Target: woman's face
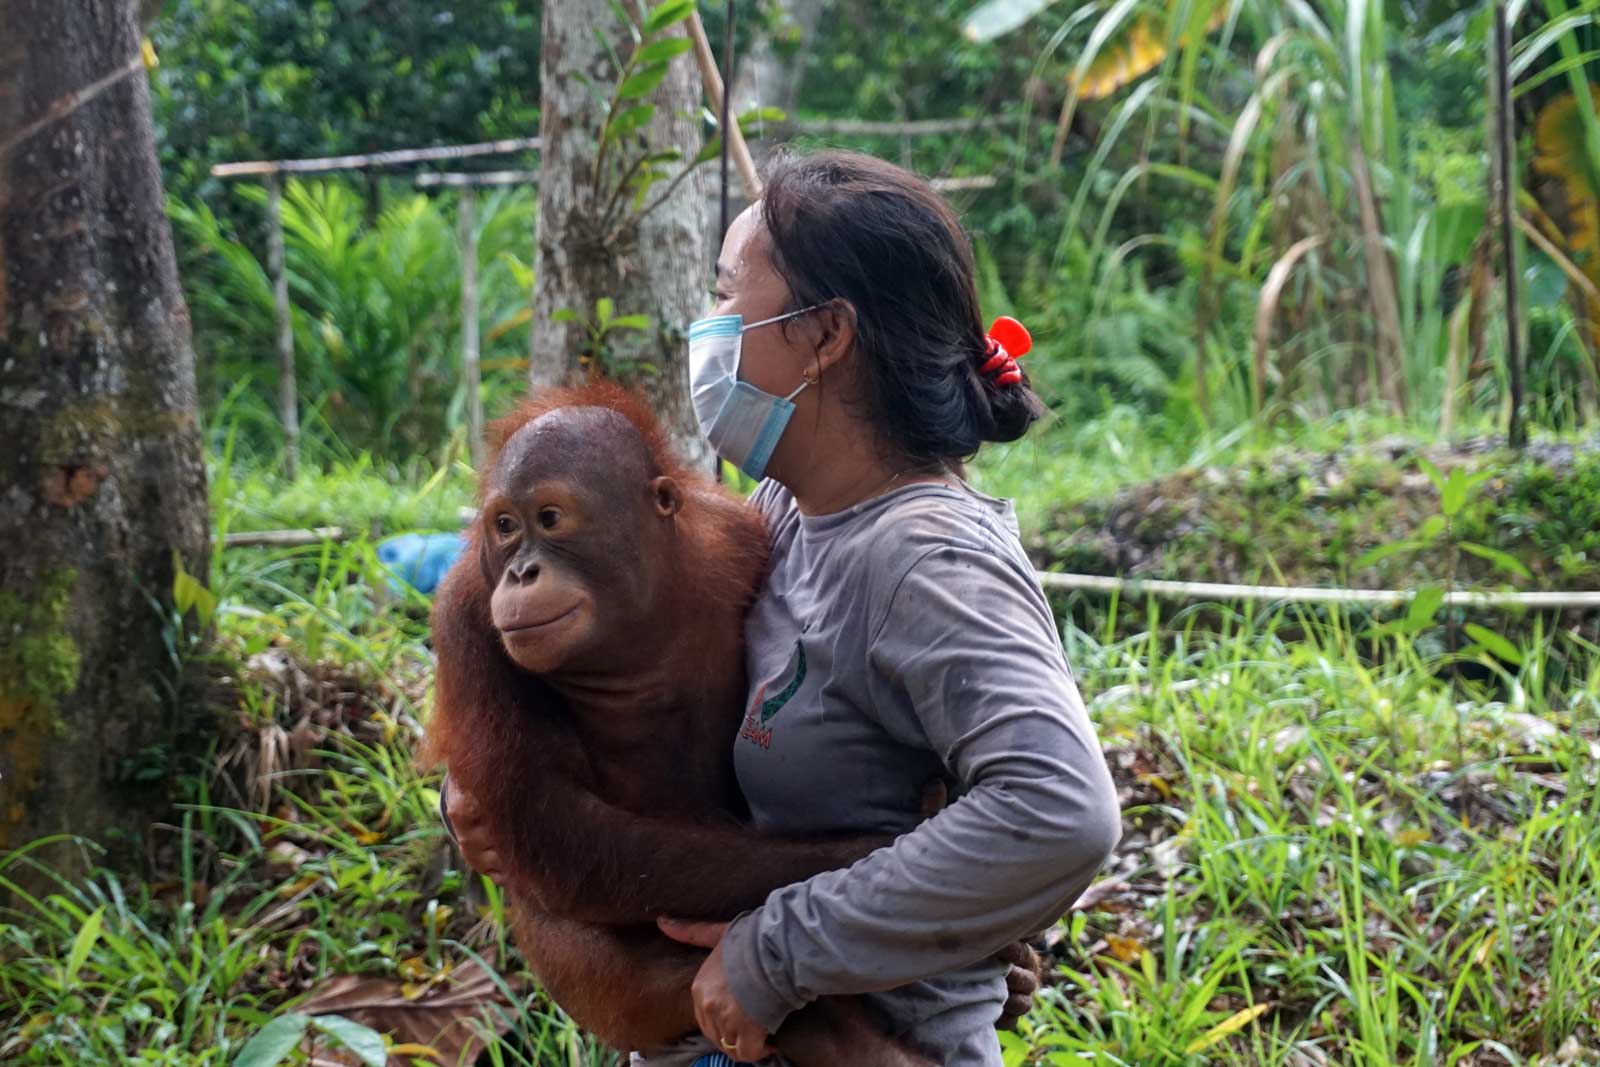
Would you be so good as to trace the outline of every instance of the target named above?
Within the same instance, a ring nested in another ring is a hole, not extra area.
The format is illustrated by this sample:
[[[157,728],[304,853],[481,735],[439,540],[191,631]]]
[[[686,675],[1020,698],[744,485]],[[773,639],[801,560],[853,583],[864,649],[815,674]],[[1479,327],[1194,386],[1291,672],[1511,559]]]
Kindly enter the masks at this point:
[[[718,262],[712,315],[741,314],[746,325],[778,316],[789,310],[789,288],[772,265],[768,254],[768,241],[757,204],[743,211],[729,227]],[[809,360],[814,359],[815,341],[805,315],[779,323],[761,326],[743,334],[739,378],[770,394],[785,397],[801,385]]]

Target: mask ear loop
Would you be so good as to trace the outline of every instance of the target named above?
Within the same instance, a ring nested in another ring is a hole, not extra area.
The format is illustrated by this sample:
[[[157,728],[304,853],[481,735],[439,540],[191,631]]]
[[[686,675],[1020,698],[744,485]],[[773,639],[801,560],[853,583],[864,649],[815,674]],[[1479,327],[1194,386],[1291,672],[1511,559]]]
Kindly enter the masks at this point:
[[[829,302],[825,301],[801,309],[743,326],[741,333],[746,332],[757,327],[776,323],[797,317],[826,306]],[[791,392],[782,398],[784,402],[788,403],[809,385],[816,384],[809,371],[804,373],[802,383]]]
[[[814,304],[796,311],[783,314],[743,326],[742,332],[763,326],[791,319],[826,306],[828,302]]]

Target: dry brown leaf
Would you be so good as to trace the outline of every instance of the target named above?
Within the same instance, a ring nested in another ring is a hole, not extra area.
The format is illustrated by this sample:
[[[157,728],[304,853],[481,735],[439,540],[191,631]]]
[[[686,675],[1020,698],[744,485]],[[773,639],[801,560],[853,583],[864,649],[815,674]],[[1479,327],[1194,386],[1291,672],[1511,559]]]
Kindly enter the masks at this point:
[[[1146,951],[1145,946],[1138,939],[1112,934],[1107,934],[1105,939],[1112,954],[1119,960],[1125,963],[1131,963],[1137,961]]]
[[[1072,906],[1072,911],[1092,910],[1105,901],[1128,888],[1127,882],[1119,879],[1106,879],[1091,884]]]
[[[296,1009],[308,1015],[339,1014],[391,1037],[396,1046],[425,1046],[438,1051],[441,1064],[451,1067],[474,1062],[489,1032],[498,1037],[505,1033],[518,1008],[506,1000],[493,976],[474,960],[457,967],[450,977],[423,990],[414,1000],[404,995],[401,983],[392,980],[345,975],[329,979]],[[408,1067],[408,1055],[390,1055],[389,1067]]]

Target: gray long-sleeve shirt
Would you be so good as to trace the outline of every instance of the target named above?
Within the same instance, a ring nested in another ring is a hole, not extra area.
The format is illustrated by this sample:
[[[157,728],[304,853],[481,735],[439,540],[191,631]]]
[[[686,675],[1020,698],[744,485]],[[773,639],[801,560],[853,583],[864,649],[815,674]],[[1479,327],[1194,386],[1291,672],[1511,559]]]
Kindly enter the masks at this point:
[[[734,994],[752,1018],[774,1031],[790,1012],[823,995],[866,993],[898,1033],[938,1053],[948,1067],[990,1067],[1001,1063],[993,1026],[1005,998],[1004,968],[986,958],[998,948],[1054,922],[1085,888],[1121,833],[1114,787],[1060,644],[1056,621],[1019,543],[1010,505],[952,485],[914,482],[834,515],[801,516],[788,490],[768,481],[754,495],[774,530],[773,570],[746,623],[747,659],[752,689],[735,755],[738,778],[757,827],[773,833],[884,832],[903,835],[852,866],[777,890],[728,929],[722,949]],[[941,772],[955,778],[956,800],[925,822],[920,802],[924,784]]]

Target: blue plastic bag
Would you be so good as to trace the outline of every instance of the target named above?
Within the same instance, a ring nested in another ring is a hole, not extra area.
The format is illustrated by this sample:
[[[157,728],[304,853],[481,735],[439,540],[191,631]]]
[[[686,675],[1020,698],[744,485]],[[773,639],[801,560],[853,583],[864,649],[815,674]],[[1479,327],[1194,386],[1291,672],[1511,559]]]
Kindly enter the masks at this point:
[[[389,585],[397,594],[405,592],[400,583],[405,583],[423,594],[431,594],[465,548],[465,536],[458,533],[407,533],[388,538],[376,547],[377,558],[394,574]]]

